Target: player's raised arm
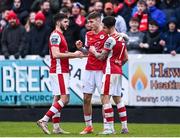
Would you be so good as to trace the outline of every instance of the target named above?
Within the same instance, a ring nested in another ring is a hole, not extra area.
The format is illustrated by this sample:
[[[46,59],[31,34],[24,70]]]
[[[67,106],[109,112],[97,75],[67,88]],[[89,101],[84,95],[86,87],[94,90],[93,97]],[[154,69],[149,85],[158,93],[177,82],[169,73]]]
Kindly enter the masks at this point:
[[[89,52],[87,47],[85,46],[83,46],[83,44],[81,40],[77,40],[79,41],[75,41],[77,42],[75,43],[77,48],[79,49],[77,50],[81,50],[79,51],[83,52],[84,55],[87,55],[88,53]]]

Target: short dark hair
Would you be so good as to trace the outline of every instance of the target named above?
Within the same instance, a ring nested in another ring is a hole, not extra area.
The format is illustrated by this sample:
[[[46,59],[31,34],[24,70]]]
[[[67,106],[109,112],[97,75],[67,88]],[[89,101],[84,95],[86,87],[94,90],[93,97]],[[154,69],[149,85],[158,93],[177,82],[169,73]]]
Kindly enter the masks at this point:
[[[147,5],[145,1],[146,0],[140,0],[136,3],[139,4],[141,4],[146,6],[147,8]]]
[[[57,13],[54,17],[54,23],[57,23],[55,22],[60,21],[64,19],[68,19],[68,16],[65,14],[61,13]]]
[[[90,19],[101,18],[101,14],[98,12],[94,12],[96,11],[92,12],[87,16],[87,19]]]
[[[42,5],[46,2],[50,3],[50,1],[48,0],[41,0],[40,3],[40,5]]]
[[[101,21],[105,24],[103,25],[107,27],[107,28],[111,28],[111,27],[115,26],[116,20],[114,16],[107,16]]]
[[[66,14],[70,13],[70,10],[68,8],[64,7],[60,9],[59,13],[62,13],[68,15]]]
[[[134,21],[134,22],[138,22],[139,23],[140,22],[139,18],[136,17],[132,17],[129,22]]]
[[[154,20],[150,20],[148,24],[158,26],[159,27],[158,23],[156,23],[158,22]]]

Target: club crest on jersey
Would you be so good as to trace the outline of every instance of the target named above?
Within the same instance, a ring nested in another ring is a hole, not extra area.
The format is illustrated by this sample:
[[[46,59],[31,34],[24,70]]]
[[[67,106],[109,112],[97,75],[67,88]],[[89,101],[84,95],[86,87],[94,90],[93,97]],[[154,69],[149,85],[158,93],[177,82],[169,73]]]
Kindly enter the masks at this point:
[[[100,35],[100,39],[104,39],[105,36],[104,35]]]
[[[91,41],[92,39],[90,36],[89,40]]]

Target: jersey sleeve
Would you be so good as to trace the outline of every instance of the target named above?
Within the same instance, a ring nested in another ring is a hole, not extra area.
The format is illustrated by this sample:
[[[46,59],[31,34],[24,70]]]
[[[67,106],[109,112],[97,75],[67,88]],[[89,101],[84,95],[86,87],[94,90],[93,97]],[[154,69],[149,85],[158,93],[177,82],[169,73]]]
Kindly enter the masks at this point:
[[[61,42],[61,38],[58,33],[52,33],[50,37],[50,46],[53,47],[51,46],[59,47],[59,46]]]
[[[109,37],[105,42],[104,45],[104,49],[108,51],[112,50],[115,45],[116,45],[116,41],[113,37]]]

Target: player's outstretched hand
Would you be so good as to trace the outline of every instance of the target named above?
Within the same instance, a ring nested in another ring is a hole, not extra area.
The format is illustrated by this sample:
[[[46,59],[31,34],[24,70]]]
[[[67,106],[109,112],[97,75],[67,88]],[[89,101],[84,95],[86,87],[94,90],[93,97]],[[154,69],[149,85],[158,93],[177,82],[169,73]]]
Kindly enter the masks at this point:
[[[84,56],[84,54],[80,51],[75,51],[74,53],[75,57],[79,57],[79,58]]]
[[[77,40],[75,44],[78,49],[82,48],[83,46],[83,44],[81,40],[78,40],[78,42]]]

